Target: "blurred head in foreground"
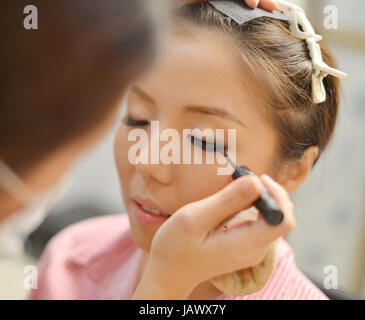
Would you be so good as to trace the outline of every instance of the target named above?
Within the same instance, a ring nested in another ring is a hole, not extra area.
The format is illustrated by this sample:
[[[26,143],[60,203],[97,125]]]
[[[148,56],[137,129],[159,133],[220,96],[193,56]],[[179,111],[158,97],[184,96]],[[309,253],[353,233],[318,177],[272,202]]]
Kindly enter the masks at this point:
[[[92,0],[77,0],[43,1],[35,0],[31,2],[38,10],[38,29],[26,30],[22,24],[26,15],[22,12],[29,3],[25,1],[8,1],[2,5],[0,21],[0,34],[2,41],[0,53],[0,159],[12,171],[34,192],[48,188],[56,183],[77,155],[95,143],[113,123],[117,115],[121,99],[127,86],[140,72],[146,68],[155,54],[159,35],[157,24],[160,20],[156,8],[152,8],[151,1],[135,0],[110,0],[106,1]],[[17,194],[9,194],[9,185],[8,176],[0,173],[0,221],[24,204],[17,200]],[[158,7],[160,1],[154,1],[154,7]]]

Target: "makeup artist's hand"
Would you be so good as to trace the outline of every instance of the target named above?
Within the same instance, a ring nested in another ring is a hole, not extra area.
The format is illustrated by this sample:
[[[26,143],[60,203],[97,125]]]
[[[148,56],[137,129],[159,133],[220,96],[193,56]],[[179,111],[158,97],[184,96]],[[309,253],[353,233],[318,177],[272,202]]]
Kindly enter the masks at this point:
[[[247,2],[246,3],[249,7],[254,8],[259,7],[263,9],[271,12],[277,8],[277,3],[273,0],[241,0],[243,1]],[[192,2],[200,2],[203,0],[177,0],[177,4],[179,5],[183,3]]]
[[[132,299],[186,299],[194,288],[200,283],[222,274],[257,265],[264,259],[271,242],[289,233],[295,226],[295,220],[293,212],[293,205],[285,189],[267,176],[244,176],[234,181],[218,192],[202,200],[187,204],[174,213],[157,231],[152,242],[149,258],[144,273]],[[238,212],[249,208],[260,194],[263,183],[271,195],[275,198],[284,214],[284,218],[281,224],[274,226],[268,225],[260,214],[258,221],[237,226],[225,231],[217,227],[221,222]]]

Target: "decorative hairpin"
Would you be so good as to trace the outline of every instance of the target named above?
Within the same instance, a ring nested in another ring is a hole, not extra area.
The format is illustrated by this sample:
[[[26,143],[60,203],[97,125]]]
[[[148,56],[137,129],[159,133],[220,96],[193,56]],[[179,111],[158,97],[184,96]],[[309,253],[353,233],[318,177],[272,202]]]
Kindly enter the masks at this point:
[[[276,0],[278,5],[278,9],[271,12],[258,8],[254,9],[248,7],[243,0],[209,0],[208,2],[216,8],[220,12],[228,16],[240,25],[257,18],[262,17],[269,17],[281,20],[288,21],[290,27],[290,31],[299,38],[306,41],[313,67],[312,84],[312,92],[313,102],[317,104],[324,102],[326,99],[326,91],[322,80],[329,74],[336,77],[345,79],[347,77],[346,73],[330,67],[323,61],[320,47],[317,42],[322,40],[322,36],[316,34],[311,24],[307,18],[303,9],[300,7],[283,0]]]
[[[313,67],[312,84],[312,92],[313,102],[317,104],[324,102],[326,99],[326,91],[324,87],[323,80],[328,74],[339,78],[346,79],[348,74],[329,66],[323,61],[320,47],[318,41],[322,40],[322,36],[316,34],[311,24],[307,18],[303,9],[300,7],[283,0],[275,0],[278,4],[278,10],[284,14],[291,17],[289,21],[291,32],[299,38],[306,41]],[[301,26],[302,30],[300,30],[299,25]]]

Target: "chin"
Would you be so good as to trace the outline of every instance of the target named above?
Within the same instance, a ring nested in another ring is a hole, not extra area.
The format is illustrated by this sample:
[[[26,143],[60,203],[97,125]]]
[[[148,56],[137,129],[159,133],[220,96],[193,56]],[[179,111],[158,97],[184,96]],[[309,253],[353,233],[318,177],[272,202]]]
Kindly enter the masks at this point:
[[[145,237],[141,237],[137,235],[135,235],[132,231],[132,236],[134,241],[137,246],[147,253],[149,253],[150,252],[151,246],[152,241],[148,241]]]
[[[153,236],[154,235],[150,236],[144,230],[139,227],[138,223],[137,223],[128,215],[130,222],[131,232],[133,240],[137,246],[143,250],[147,253],[149,253],[150,252]]]

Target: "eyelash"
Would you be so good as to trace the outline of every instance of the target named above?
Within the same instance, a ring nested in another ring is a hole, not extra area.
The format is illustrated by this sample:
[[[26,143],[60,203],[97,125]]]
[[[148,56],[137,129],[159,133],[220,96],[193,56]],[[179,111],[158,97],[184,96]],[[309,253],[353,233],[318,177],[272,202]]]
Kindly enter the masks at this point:
[[[217,145],[215,142],[215,146],[216,145],[223,148],[225,156],[226,154],[227,156],[228,146],[226,144],[222,145],[223,146]],[[206,139],[202,139],[203,142],[207,142],[207,141]],[[203,149],[204,152],[208,152],[207,151]],[[192,143],[194,146],[193,142]]]
[[[125,125],[130,126],[147,126],[149,125],[149,121],[145,120],[137,120],[133,119],[130,115],[128,115],[124,117],[122,121]],[[227,152],[228,148],[225,144],[223,146],[225,154]]]
[[[130,115],[128,115],[124,117],[122,121],[125,125],[130,126],[147,126],[149,125],[149,121],[145,120],[137,120],[133,119]]]

